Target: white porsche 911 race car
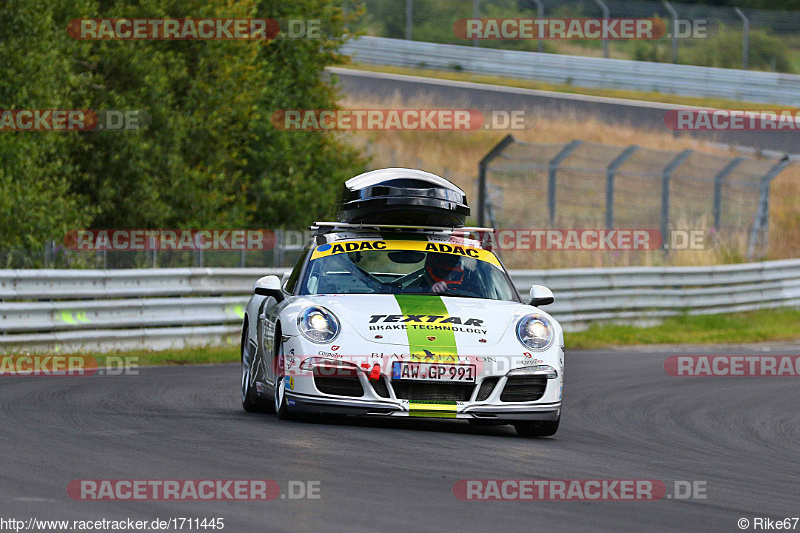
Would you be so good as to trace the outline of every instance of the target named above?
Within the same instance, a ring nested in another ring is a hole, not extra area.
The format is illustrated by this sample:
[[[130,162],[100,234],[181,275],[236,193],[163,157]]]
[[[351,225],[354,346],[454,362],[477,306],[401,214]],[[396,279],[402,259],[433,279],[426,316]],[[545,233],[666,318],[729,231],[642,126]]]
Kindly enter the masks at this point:
[[[423,171],[394,168],[369,172],[346,181],[340,199],[338,222],[314,224],[315,234],[292,271],[282,279],[270,275],[257,280],[244,317],[241,350],[241,391],[243,408],[248,411],[274,410],[281,419],[304,413],[399,417],[459,418],[482,424],[513,424],[521,436],[552,436],[560,422],[564,369],[563,331],[557,321],[537,307],[554,301],[549,289],[534,284],[530,292],[530,304],[523,303],[497,255],[472,236],[485,229],[462,226],[469,211],[463,191],[444,179]]]

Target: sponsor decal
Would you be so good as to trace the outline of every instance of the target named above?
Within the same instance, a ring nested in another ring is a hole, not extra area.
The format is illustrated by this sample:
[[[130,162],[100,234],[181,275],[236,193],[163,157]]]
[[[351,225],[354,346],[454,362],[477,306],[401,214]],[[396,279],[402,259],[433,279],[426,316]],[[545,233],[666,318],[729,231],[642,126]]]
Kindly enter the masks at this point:
[[[414,326],[427,326],[433,328],[441,328],[437,331],[436,340],[432,342],[427,339],[430,334],[429,330],[419,327],[405,328],[412,357],[411,359],[425,357],[421,352],[425,351],[425,355],[432,355],[427,350],[435,351],[439,355],[458,355],[453,327],[450,320],[446,325],[440,323],[436,324],[410,324]],[[398,321],[404,317],[413,317],[420,320],[424,317],[428,320],[436,321],[450,318],[448,311],[441,297],[437,296],[403,295],[399,294],[394,296],[399,306],[402,315],[389,315],[385,318],[391,318]],[[377,322],[382,316],[378,315],[370,319]]]
[[[474,318],[468,318],[465,320],[457,316],[437,315],[415,314],[408,314],[404,315],[370,315],[370,323],[383,322],[420,322],[444,324],[452,324],[470,326],[475,326],[479,327],[483,325],[483,320]]]
[[[475,318],[467,318],[455,316],[418,314],[405,314],[403,315],[371,315],[369,323],[374,325],[369,326],[369,330],[390,330],[394,329],[405,330],[428,330],[451,331],[465,333],[473,333],[485,335],[489,330],[482,328],[484,320]],[[426,334],[420,337],[432,342],[436,340],[435,336]]]
[[[434,402],[417,401],[413,402],[409,402],[409,417],[445,418],[457,418],[457,406],[456,402]]]
[[[416,241],[408,240],[385,241],[381,240],[361,240],[359,241],[345,241],[332,244],[328,243],[317,246],[312,253],[311,260],[341,253],[348,253],[367,250],[405,250],[444,253],[469,257],[489,263],[500,268],[500,263],[496,256],[490,251],[475,247],[444,242],[421,240]]]

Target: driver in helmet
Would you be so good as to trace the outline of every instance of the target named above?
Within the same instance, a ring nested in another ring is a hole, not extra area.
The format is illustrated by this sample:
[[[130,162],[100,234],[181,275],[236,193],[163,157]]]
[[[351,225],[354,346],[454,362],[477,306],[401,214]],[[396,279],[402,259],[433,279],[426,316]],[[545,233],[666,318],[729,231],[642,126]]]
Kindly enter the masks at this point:
[[[438,293],[442,293],[448,290],[448,288],[459,288],[464,280],[465,272],[459,255],[435,252],[429,252],[426,257],[422,282],[422,287],[429,287],[430,292]]]

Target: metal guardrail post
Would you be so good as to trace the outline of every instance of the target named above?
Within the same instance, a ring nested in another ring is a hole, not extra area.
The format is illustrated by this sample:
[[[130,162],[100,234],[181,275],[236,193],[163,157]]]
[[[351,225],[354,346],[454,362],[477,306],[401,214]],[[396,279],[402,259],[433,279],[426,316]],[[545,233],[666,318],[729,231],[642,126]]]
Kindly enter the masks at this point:
[[[613,229],[614,213],[614,184],[615,174],[619,167],[635,153],[639,147],[638,145],[631,145],[618,156],[607,168],[606,175],[607,179],[606,190],[606,229]]]
[[[412,18],[413,12],[413,0],[406,0],[406,11],[405,15],[406,19],[405,21],[406,25],[406,40],[412,40],[413,26],[413,22]]]
[[[738,157],[729,162],[714,178],[714,188],[713,207],[714,227],[715,233],[719,231],[721,223],[721,194],[723,182],[745,159],[744,157]]]
[[[677,28],[678,14],[672,6],[667,0],[662,0],[662,3],[669,13],[672,19],[671,32],[671,61],[673,64],[677,62],[678,40],[677,42]]]
[[[556,205],[557,198],[556,196],[557,174],[558,168],[563,161],[576,149],[584,142],[580,140],[574,140],[569,143],[549,162],[548,169],[548,200],[549,222],[551,226],[555,223]]]
[[[743,69],[747,70],[748,66],[749,50],[749,30],[750,24],[749,20],[739,8],[735,6],[734,10],[738,16],[739,16],[743,23]]]
[[[669,223],[670,197],[670,180],[674,171],[692,154],[693,150],[685,150],[677,155],[664,169],[662,176],[662,198],[661,221],[661,231],[662,245],[668,241],[667,239]]]
[[[486,172],[489,164],[494,159],[509,145],[516,141],[512,134],[508,134],[483,157],[479,163],[478,174],[478,205],[477,224],[482,227],[485,225],[486,203],[487,190],[486,183]]]
[[[753,225],[748,245],[748,249],[747,256],[749,260],[753,260],[759,234],[765,230],[767,235],[764,244],[768,245],[769,219],[769,194],[771,181],[777,177],[782,171],[792,163],[792,159],[787,155],[782,160],[772,167],[762,180],[759,187],[760,193],[758,210]]]
[[[603,0],[593,0],[601,9],[603,14],[603,18],[606,19],[610,18],[610,11],[606,4],[605,4]],[[603,57],[608,59],[609,55],[609,50],[608,39],[603,38]]]

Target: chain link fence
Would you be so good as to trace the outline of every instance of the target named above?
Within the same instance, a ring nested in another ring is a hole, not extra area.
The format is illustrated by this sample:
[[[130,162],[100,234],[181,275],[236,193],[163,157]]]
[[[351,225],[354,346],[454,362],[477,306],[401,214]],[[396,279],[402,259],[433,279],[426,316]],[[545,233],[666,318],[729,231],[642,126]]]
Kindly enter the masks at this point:
[[[767,252],[770,182],[792,162],[788,158],[777,162],[739,157],[727,157],[688,150],[678,152],[633,146],[614,146],[578,141],[562,144],[546,144],[521,142],[509,135],[487,154],[479,166],[477,223],[501,229],[646,229],[660,232],[663,244],[669,245],[669,235],[676,231],[703,231],[706,250],[725,249],[730,256],[754,259],[763,257]],[[524,266],[514,261],[514,269]]]

